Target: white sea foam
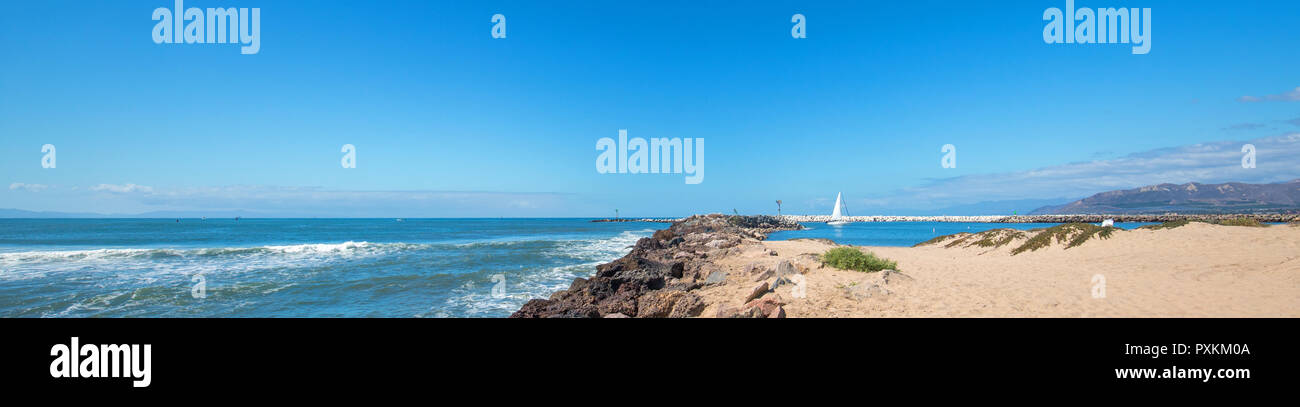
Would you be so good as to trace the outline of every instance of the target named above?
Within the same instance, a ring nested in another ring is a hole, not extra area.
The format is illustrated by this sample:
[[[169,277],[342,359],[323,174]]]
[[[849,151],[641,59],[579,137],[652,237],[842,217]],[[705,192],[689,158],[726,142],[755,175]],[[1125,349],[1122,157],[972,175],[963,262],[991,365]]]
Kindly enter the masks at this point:
[[[578,259],[606,262],[625,255],[638,240],[653,234],[654,230],[649,229],[634,231],[625,231],[611,238],[602,239],[580,240],[563,242],[554,254],[566,256]]]
[[[0,253],[0,291],[12,294],[34,287],[48,287],[49,293],[31,294],[37,301],[17,304],[3,315],[64,316],[234,315],[268,306],[279,311],[284,305],[286,288],[340,290],[336,279],[357,273],[373,273],[375,279],[403,279],[383,286],[398,293],[431,290],[431,309],[417,316],[506,316],[531,298],[545,298],[555,291],[567,288],[575,277],[590,277],[597,265],[623,256],[636,241],[653,233],[653,229],[625,231],[607,237],[548,239],[544,236],[460,243],[380,243],[361,241],[330,242],[242,247],[172,248],[99,248],[79,250],[37,250]],[[208,298],[202,301],[190,299],[193,275],[206,275]],[[492,297],[494,274],[507,275],[505,297]],[[389,296],[376,294],[380,302]]]
[[[501,273],[507,275],[505,295],[500,298],[490,296],[492,285],[488,280],[479,285],[471,281],[454,288],[445,303],[417,316],[432,317],[465,316],[469,317],[508,314],[516,310],[529,299],[549,297],[552,292],[567,289],[574,279],[580,277],[591,277],[597,265],[612,261],[626,254],[638,240],[654,233],[653,229],[632,231],[625,231],[613,237],[605,238],[559,241],[556,248],[547,255],[570,261],[580,261],[580,263],[537,269],[528,269]]]
[[[402,251],[427,249],[435,246],[426,244],[349,242],[339,243],[321,243],[248,247],[204,248],[179,249],[175,248],[115,248],[80,250],[33,251],[0,253],[0,281],[43,277],[53,273],[74,273],[68,278],[81,278],[91,273],[111,273],[142,283],[150,283],[161,275],[253,271],[271,268],[308,267],[338,261],[379,257]]]
[[[367,242],[357,242],[349,241],[344,243],[332,244],[306,244],[275,246],[264,246],[263,249],[274,252],[296,254],[301,253],[349,253],[361,250],[370,249],[378,246]]]
[[[397,250],[416,249],[429,246],[403,243],[374,243],[349,241],[335,244],[325,243],[247,247],[206,248],[184,249],[162,248],[132,248],[72,250],[35,251],[0,253],[0,264],[9,264],[113,259],[118,258],[215,256],[237,254],[330,254],[341,255],[364,254],[383,254]]]

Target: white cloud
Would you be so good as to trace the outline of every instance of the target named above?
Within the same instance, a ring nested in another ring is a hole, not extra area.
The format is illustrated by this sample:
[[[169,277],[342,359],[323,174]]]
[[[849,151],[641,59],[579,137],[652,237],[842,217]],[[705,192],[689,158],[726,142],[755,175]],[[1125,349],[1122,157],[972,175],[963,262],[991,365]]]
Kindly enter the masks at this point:
[[[1292,90],[1278,94],[1274,94],[1261,96],[1252,96],[1248,95],[1239,97],[1237,101],[1247,103],[1270,101],[1300,101],[1300,86]]]
[[[1229,131],[1244,131],[1262,129],[1269,126],[1259,123],[1238,123],[1223,128],[1220,130]]]
[[[569,216],[589,210],[588,205],[576,196],[568,194],[540,192],[444,191],[373,191],[333,190],[314,187],[256,186],[219,186],[211,187],[166,188],[148,189],[147,194],[122,195],[149,211],[183,211],[197,213],[204,211],[245,211],[274,216],[369,217],[470,217]]]
[[[122,193],[143,193],[148,194],[154,191],[152,187],[133,184],[128,183],[123,185],[107,184],[101,184],[91,187],[91,191],[101,192]]]
[[[50,187],[48,185],[38,184],[33,184],[19,183],[15,182],[10,184],[9,188],[10,190],[32,192],[39,192],[47,189]]]
[[[934,180],[923,186],[903,189],[870,202],[860,201],[859,205],[892,208],[935,208],[988,201],[1066,197],[1084,197],[1101,192],[1164,183],[1180,184],[1189,182],[1212,183],[1233,182],[1266,183],[1288,181],[1300,177],[1300,132],[1282,136],[1261,138],[1247,141],[1225,141],[1151,150],[1113,159],[1065,164],[1018,172],[972,175]],[[1241,168],[1242,146],[1248,143],[1256,147],[1256,168]]]

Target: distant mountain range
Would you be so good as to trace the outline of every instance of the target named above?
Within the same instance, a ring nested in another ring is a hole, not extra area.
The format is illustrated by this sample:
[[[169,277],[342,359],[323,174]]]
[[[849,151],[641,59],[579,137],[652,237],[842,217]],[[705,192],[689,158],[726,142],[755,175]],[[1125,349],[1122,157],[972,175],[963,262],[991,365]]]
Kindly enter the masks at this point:
[[[1253,184],[1233,182],[1218,184],[1187,183],[1183,184],[1161,184],[1133,189],[1104,192],[1063,205],[1045,206],[1035,210],[1030,214],[1158,214],[1172,212],[1183,214],[1259,213],[1300,213],[1300,178],[1289,182],[1270,184]]]
[[[853,213],[853,215],[931,216],[972,216],[1026,214],[1032,209],[1052,205],[1060,205],[1078,199],[1078,196],[1047,199],[1031,199],[988,201],[950,206],[934,209],[909,209],[895,208],[884,210],[870,208]]]

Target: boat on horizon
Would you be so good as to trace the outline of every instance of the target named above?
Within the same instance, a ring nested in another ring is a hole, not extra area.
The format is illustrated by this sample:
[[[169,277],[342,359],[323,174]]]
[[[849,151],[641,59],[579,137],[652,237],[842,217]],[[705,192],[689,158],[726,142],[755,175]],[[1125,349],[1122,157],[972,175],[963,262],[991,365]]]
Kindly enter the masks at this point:
[[[847,213],[847,209],[842,202],[842,193],[837,193],[837,196],[834,208],[829,220],[827,221],[827,225],[837,226],[849,223],[849,221],[845,220],[842,214],[842,207],[844,212]]]

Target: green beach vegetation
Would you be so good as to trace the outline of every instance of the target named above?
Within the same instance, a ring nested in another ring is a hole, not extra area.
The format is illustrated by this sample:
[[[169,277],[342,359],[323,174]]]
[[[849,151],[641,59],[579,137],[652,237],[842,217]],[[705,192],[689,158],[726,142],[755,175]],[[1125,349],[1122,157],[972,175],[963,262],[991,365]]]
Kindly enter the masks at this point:
[[[1150,225],[1141,226],[1137,229],[1151,230],[1155,230],[1172,229],[1184,226],[1190,223],[1190,220],[1182,219],[1184,220],[1179,220]]]
[[[1095,236],[1104,239],[1109,238],[1113,232],[1120,229],[1110,226],[1099,226],[1087,223],[1068,223],[1047,228],[1030,230],[1037,233],[1022,245],[1012,250],[1013,255],[1028,251],[1033,251],[1050,246],[1054,242],[1059,244],[1064,243],[1066,249],[1078,246]]]
[[[1056,244],[1064,244],[1066,249],[1078,246],[1095,237],[1103,239],[1109,238],[1118,228],[1110,226],[1099,226],[1087,223],[1067,223],[1047,228],[1032,229],[1024,231],[1007,228],[995,229],[977,233],[960,233],[952,235],[940,236],[918,244],[913,247],[939,244],[945,242],[944,248],[965,247],[998,248],[1023,240],[1024,242],[1010,251],[1013,255],[1028,251],[1033,251]]]
[[[935,244],[951,239],[960,237],[964,235],[969,235],[969,233],[957,233],[959,234],[944,235],[938,236],[929,240],[916,244],[912,247],[917,247]]]
[[[864,253],[860,250],[850,247],[838,247],[829,250],[820,257],[824,264],[838,269],[868,272],[872,272],[890,269],[891,270],[897,270],[897,262],[877,257],[871,253]]]
[[[944,247],[947,248],[960,247],[969,247],[974,246],[988,248],[998,248],[1008,244],[1018,239],[1023,239],[1027,237],[1026,232],[1008,228],[1001,228],[975,233],[960,233],[952,235],[940,236],[915,245],[913,247],[935,244],[950,240]]]
[[[1033,251],[1056,244],[1063,244],[1066,249],[1076,247],[1094,238],[1107,239],[1116,231],[1121,229],[1111,226],[1100,226],[1088,223],[1066,223],[1047,228],[1032,229],[1024,231],[1007,228],[994,229],[976,233],[961,233],[939,236],[913,246],[917,247],[942,244],[944,248],[968,248],[975,247],[996,249],[1020,241],[1024,241],[1010,251],[1012,255]],[[1266,227],[1270,224],[1262,223],[1253,217],[1241,216],[1232,218],[1209,220],[1194,220],[1184,219],[1143,226],[1136,228],[1142,230],[1161,230],[1174,229],[1196,222],[1224,226],[1253,227]],[[1293,220],[1288,224],[1295,226],[1300,220]]]
[[[1172,229],[1188,225],[1192,222],[1197,222],[1225,226],[1265,227],[1269,225],[1260,222],[1254,218],[1244,217],[1237,218],[1207,221],[1195,220],[1197,221],[1187,220],[1181,220],[1166,222],[1159,224],[1142,226],[1138,229],[1153,230]]]
[[[1264,227],[1269,225],[1264,224],[1253,218],[1242,217],[1216,221],[1210,223],[1219,225],[1228,226]]]

